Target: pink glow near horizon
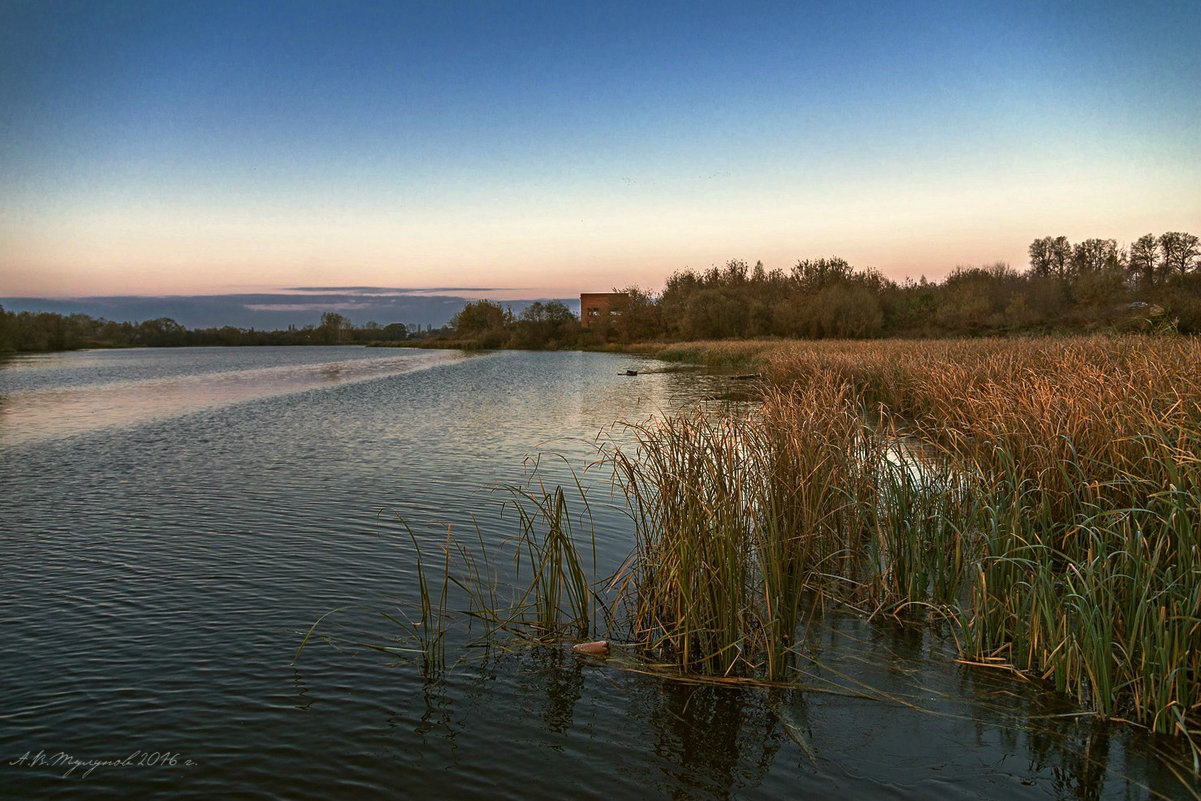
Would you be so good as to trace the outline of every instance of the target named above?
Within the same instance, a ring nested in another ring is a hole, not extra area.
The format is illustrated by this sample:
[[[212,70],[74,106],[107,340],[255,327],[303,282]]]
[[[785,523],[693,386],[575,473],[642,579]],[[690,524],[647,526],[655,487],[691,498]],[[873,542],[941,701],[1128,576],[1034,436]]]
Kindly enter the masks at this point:
[[[533,13],[478,9],[488,24],[463,11],[339,9],[337,30],[309,16],[246,6],[81,7],[72,12],[36,3],[9,10],[6,27],[19,33],[0,49],[0,106],[6,109],[6,141],[0,149],[0,297],[210,294],[307,286],[485,287],[494,299],[561,297],[634,284],[656,291],[676,269],[701,270],[736,259],[786,270],[798,260],[836,255],[894,279],[941,278],[957,266],[1003,262],[1024,269],[1029,242],[1046,235],[1131,241],[1146,233],[1201,230],[1201,117],[1190,99],[1201,82],[1195,39],[1199,8],[1107,6],[1085,16],[1058,7],[899,5],[861,10],[798,2],[758,16],[717,8],[683,19],[665,7],[597,8],[585,27],[571,4]]]

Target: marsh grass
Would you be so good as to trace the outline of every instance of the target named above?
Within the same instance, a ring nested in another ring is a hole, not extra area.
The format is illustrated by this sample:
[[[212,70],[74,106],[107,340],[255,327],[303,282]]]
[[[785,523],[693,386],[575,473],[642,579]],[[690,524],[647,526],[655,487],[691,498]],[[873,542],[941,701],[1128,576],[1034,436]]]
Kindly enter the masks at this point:
[[[509,627],[515,622],[547,635],[586,637],[596,628],[593,584],[596,572],[596,542],[591,510],[586,493],[577,476],[568,466],[580,511],[575,513],[562,486],[556,485],[548,489],[535,464],[529,483],[502,488],[509,496],[506,506],[511,507],[517,515],[520,533],[511,540],[516,546],[517,582],[521,584],[521,573],[524,568],[531,577],[517,600],[505,613],[505,625]],[[481,605],[478,610],[485,616],[495,616],[495,607],[491,610]],[[591,570],[586,565],[585,554],[591,552]]]
[[[615,446],[605,451],[635,526],[635,549],[612,585],[623,608],[624,635],[649,653],[665,655],[682,669],[723,676],[756,674],[773,681],[785,676],[793,659],[803,597],[809,591],[842,593],[862,589],[866,531],[878,490],[867,468],[874,446],[862,418],[847,401],[846,388],[831,382],[788,393],[769,392],[758,411],[717,413],[700,411],[623,427],[623,436],[634,435],[636,447]],[[811,414],[793,414],[797,407],[808,409]]]
[[[869,567],[875,611],[913,618],[953,618],[963,601],[964,581],[969,566],[978,555],[977,523],[981,509],[967,481],[945,459],[923,459],[905,448],[896,446],[886,449],[872,466],[879,498],[871,508],[874,541],[869,550]]]
[[[712,418],[698,410],[687,416],[675,417],[631,427],[640,444],[633,454],[618,448],[610,452],[617,478],[625,491],[635,528],[635,550],[611,584],[621,601],[628,638],[649,653],[663,654],[683,668],[711,675],[728,675],[746,661],[749,655],[750,579],[750,550],[746,473],[741,467],[738,423],[728,418]]]
[[[440,672],[445,664],[445,650],[448,592],[451,574],[450,565],[451,554],[449,529],[447,535],[447,544],[442,547],[443,554],[441,579],[436,596],[429,582],[429,576],[418,540],[408,525],[404,524],[405,530],[413,544],[416,554],[416,572],[419,584],[420,605],[418,619],[407,621],[412,625],[414,636],[422,656],[423,666],[428,674]],[[401,623],[385,613],[384,617],[395,623]]]
[[[637,524],[639,546],[654,569],[631,568],[644,604],[634,616],[651,647],[663,638],[692,670],[757,670],[780,677],[801,602],[841,601],[872,612],[945,621],[951,625],[966,661],[999,665],[1047,682],[1097,714],[1127,720],[1201,744],[1201,463],[1201,344],[1179,338],[1085,337],[1061,339],[854,343],[701,343],[676,347],[676,352],[716,364],[738,363],[761,370],[773,385],[758,415],[715,423],[688,416],[640,430],[641,451],[617,460]],[[917,440],[921,456],[890,450],[889,439],[900,432]],[[711,577],[722,592],[696,590]]]
[[[384,642],[363,642],[365,646],[399,657],[417,657],[426,676],[440,676],[447,668],[447,642],[452,633],[460,644],[497,644],[496,636],[502,632],[525,639],[544,640],[587,637],[598,629],[597,613],[601,606],[595,603],[596,544],[590,505],[584,488],[573,471],[569,490],[558,484],[547,487],[534,460],[526,483],[495,488],[504,496],[500,514],[511,512],[516,516],[518,533],[497,544],[490,544],[476,522],[473,539],[461,539],[448,526],[443,537],[426,539],[415,533],[405,519],[397,515],[397,522],[414,551],[415,599],[389,612],[371,610],[393,625]],[[327,618],[337,613],[363,606],[344,606],[326,613],[310,627],[297,651],[295,661]],[[513,565],[504,581],[498,560],[508,554]],[[430,559],[431,539],[436,555]],[[584,556],[591,555],[591,570]]]
[[[1201,345],[1179,338],[1089,338],[1058,340],[891,343],[783,349],[770,358],[765,372],[779,385],[806,386],[835,377],[852,387],[857,404],[934,447],[960,487],[931,495],[910,484],[905,472],[884,470],[880,560],[877,573],[889,598],[915,600],[937,586],[931,601],[957,607],[964,659],[1004,665],[1047,681],[1099,715],[1126,718],[1156,731],[1196,739],[1201,707],[1201,472],[1197,446],[1201,433]],[[948,559],[929,576],[921,576],[921,541]]]

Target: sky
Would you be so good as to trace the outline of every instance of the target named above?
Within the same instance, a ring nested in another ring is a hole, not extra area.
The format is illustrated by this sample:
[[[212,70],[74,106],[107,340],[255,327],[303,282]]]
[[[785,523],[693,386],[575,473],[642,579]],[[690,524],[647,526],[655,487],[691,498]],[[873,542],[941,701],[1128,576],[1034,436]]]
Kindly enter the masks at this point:
[[[307,288],[393,287],[469,297],[548,298],[634,285],[655,291],[673,271],[744,260],[787,269],[799,259],[835,255],[893,278],[942,277],[955,267],[1004,261],[1023,269],[1030,241],[1047,235],[1132,241],[1142,234],[1201,229],[1201,3],[853,2],[293,2],[0,0],[0,297],[261,294]]]

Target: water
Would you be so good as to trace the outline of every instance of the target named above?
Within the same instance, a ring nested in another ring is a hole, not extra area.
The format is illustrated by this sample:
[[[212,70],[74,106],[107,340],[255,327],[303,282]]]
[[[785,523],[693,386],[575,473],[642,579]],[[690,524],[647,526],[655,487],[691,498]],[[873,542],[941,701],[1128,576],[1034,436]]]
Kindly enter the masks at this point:
[[[930,631],[909,631],[836,613],[813,622],[808,638],[805,691],[702,686],[632,672],[628,660],[596,661],[551,645],[451,651],[461,662],[441,677],[427,678],[418,663],[357,645],[394,639],[397,630],[376,613],[401,609],[414,597],[413,548],[396,516],[403,515],[429,553],[450,529],[496,542],[514,532],[512,516],[498,519],[495,485],[522,481],[529,454],[564,453],[566,465],[544,455],[542,469],[563,480],[569,464],[592,490],[603,564],[615,565],[630,547],[630,532],[603,475],[584,468],[595,456],[594,435],[618,418],[635,419],[723,394],[723,378],[692,372],[656,372],[658,365],[626,356],[568,353],[463,354],[344,348],[250,348],[86,352],[11,359],[0,375],[0,798],[358,798],[781,798],[838,794],[877,798],[1185,798],[1189,794],[1158,754],[1178,755],[1176,744],[1089,719],[1027,682],[953,663],[954,645]],[[296,649],[314,620],[341,606],[322,626],[294,664]]]

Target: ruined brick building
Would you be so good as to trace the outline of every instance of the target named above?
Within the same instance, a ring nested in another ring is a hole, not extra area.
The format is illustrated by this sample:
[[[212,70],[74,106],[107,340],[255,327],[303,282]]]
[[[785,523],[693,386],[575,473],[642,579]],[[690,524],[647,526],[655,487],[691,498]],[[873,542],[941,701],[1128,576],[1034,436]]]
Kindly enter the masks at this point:
[[[581,293],[580,298],[581,310],[580,315],[581,327],[587,329],[610,322],[613,318],[622,314],[628,303],[629,297],[628,293],[614,292],[607,293]]]

